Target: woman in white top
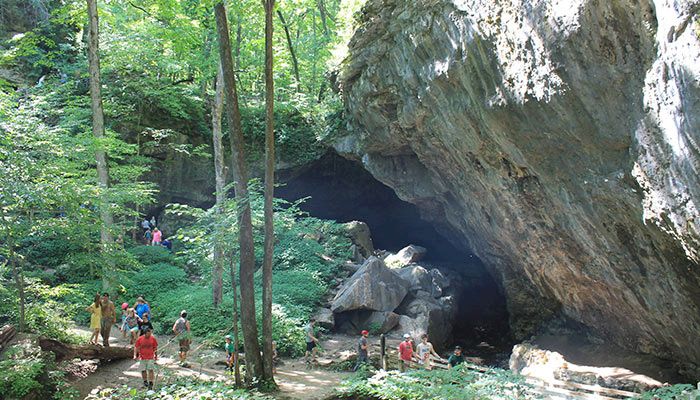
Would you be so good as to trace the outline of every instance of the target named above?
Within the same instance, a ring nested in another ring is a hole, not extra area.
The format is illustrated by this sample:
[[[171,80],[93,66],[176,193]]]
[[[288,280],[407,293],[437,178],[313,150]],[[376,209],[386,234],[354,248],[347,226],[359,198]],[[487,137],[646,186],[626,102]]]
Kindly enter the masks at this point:
[[[428,340],[428,335],[424,333],[421,337],[421,342],[417,346],[417,351],[420,365],[422,363],[426,370],[432,370],[431,360],[430,356],[433,355],[439,359],[443,359],[435,351],[432,344]]]

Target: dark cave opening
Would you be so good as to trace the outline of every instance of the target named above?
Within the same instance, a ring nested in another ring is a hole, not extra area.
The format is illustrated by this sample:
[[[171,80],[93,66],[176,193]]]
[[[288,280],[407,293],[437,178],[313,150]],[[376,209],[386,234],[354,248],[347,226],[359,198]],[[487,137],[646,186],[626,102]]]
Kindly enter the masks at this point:
[[[498,354],[502,349],[511,347],[506,300],[498,286],[479,259],[466,248],[458,248],[445,238],[430,222],[423,220],[417,207],[398,198],[392,189],[377,180],[357,162],[348,160],[333,152],[329,152],[319,160],[291,177],[283,178],[284,185],[276,190],[276,196],[291,201],[310,196],[300,207],[314,217],[345,222],[356,220],[363,221],[369,225],[374,248],[395,252],[410,244],[422,246],[428,250],[426,257],[419,263],[427,269],[436,268],[456,278],[452,291],[458,311],[452,322],[452,334],[447,346],[458,344],[488,358],[489,353]],[[487,343],[493,347],[479,346],[482,342]]]

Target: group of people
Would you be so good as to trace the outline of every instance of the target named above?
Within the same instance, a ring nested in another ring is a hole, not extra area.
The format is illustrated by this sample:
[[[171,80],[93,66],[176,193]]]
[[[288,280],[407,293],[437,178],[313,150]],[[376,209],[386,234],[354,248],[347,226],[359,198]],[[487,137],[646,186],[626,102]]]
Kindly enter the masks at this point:
[[[126,302],[121,305],[122,317],[119,328],[124,338],[129,337],[129,343],[134,346],[134,359],[138,360],[145,388],[152,389],[154,384],[154,377],[155,363],[157,359],[158,342],[153,333],[153,326],[151,320],[151,309],[150,305],[143,296],[139,296],[132,307]],[[89,343],[97,345],[101,334],[102,337],[102,345],[108,348],[112,326],[117,322],[115,308],[107,293],[97,293],[92,304],[85,309],[91,313],[90,328],[93,332]],[[191,327],[187,311],[182,309],[179,317],[172,326],[172,330],[179,345],[179,361],[181,366],[188,367],[186,360],[191,344]]]
[[[172,241],[166,237],[164,237],[162,231],[157,228],[156,223],[156,218],[152,216],[150,220],[146,218],[141,222],[141,226],[143,230],[143,239],[145,245],[160,246],[166,247],[168,250],[172,251]]]
[[[421,342],[415,348],[410,334],[407,333],[403,335],[404,340],[398,345],[399,367],[400,371],[403,372],[416,363],[427,370],[432,370],[432,356],[448,364],[448,368],[452,368],[464,362],[465,360],[462,354],[462,347],[456,346],[452,354],[446,359],[442,358],[434,349],[433,345],[428,340],[428,334],[421,335]],[[315,363],[316,359],[317,345],[318,340],[314,334],[315,319],[311,318],[304,329],[306,341],[306,351],[305,356],[307,363]],[[354,368],[355,371],[365,364],[369,363],[369,344],[368,340],[369,332],[366,330],[362,330],[358,341],[357,350],[357,361]]]

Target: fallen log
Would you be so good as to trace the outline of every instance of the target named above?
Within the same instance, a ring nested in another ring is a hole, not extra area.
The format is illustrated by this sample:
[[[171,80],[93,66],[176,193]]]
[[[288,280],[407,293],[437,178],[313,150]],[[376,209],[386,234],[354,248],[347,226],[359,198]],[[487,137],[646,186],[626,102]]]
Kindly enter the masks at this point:
[[[16,329],[11,325],[6,325],[1,328],[0,329],[0,350],[5,348],[7,344],[8,343],[9,343],[16,334]]]
[[[133,357],[133,347],[114,346],[106,347],[90,344],[77,346],[66,344],[56,340],[44,338],[39,338],[39,345],[42,350],[53,352],[56,357],[56,361],[60,361],[68,359],[79,358],[85,360],[93,359],[104,360],[128,359]]]

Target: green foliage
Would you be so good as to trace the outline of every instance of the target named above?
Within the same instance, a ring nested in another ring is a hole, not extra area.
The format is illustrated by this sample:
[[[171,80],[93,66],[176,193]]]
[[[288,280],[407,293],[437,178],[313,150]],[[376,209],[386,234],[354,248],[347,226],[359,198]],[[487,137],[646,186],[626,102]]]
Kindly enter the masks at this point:
[[[186,274],[182,269],[167,263],[158,263],[149,266],[135,274],[132,278],[132,287],[130,291],[135,297],[139,294],[157,294],[165,290],[172,290],[188,284],[188,280]]]
[[[198,400],[202,399],[213,400],[273,400],[273,398],[254,391],[244,390],[235,388],[227,382],[207,382],[190,379],[182,379],[171,384],[167,384],[155,392],[133,389],[125,385],[114,388],[103,389],[89,395],[85,400],[101,400],[116,399],[143,400],[167,400],[171,399],[188,400]]]
[[[172,253],[162,246],[136,246],[128,249],[128,252],[136,258],[142,265],[151,265],[160,263],[171,264],[175,264],[176,262],[175,258]]]
[[[12,346],[5,353],[5,358],[0,363],[0,393],[9,398],[22,398],[34,390],[41,389],[43,385],[40,381],[45,370],[46,362],[41,358],[41,354],[32,347],[25,343]]]
[[[380,371],[367,379],[365,372],[357,374],[354,378],[344,383],[338,391],[339,398],[357,399],[405,400],[440,399],[463,400],[500,398],[501,399],[536,399],[538,395],[528,393],[528,385],[519,377],[505,370],[493,369],[485,373],[476,372],[463,367],[458,367],[450,370],[414,371],[402,374],[397,371]]]
[[[700,390],[697,390],[693,385],[687,384],[677,384],[675,385],[657,388],[643,393],[640,399],[645,400],[684,400],[688,399],[692,400],[696,400],[700,399]]]

